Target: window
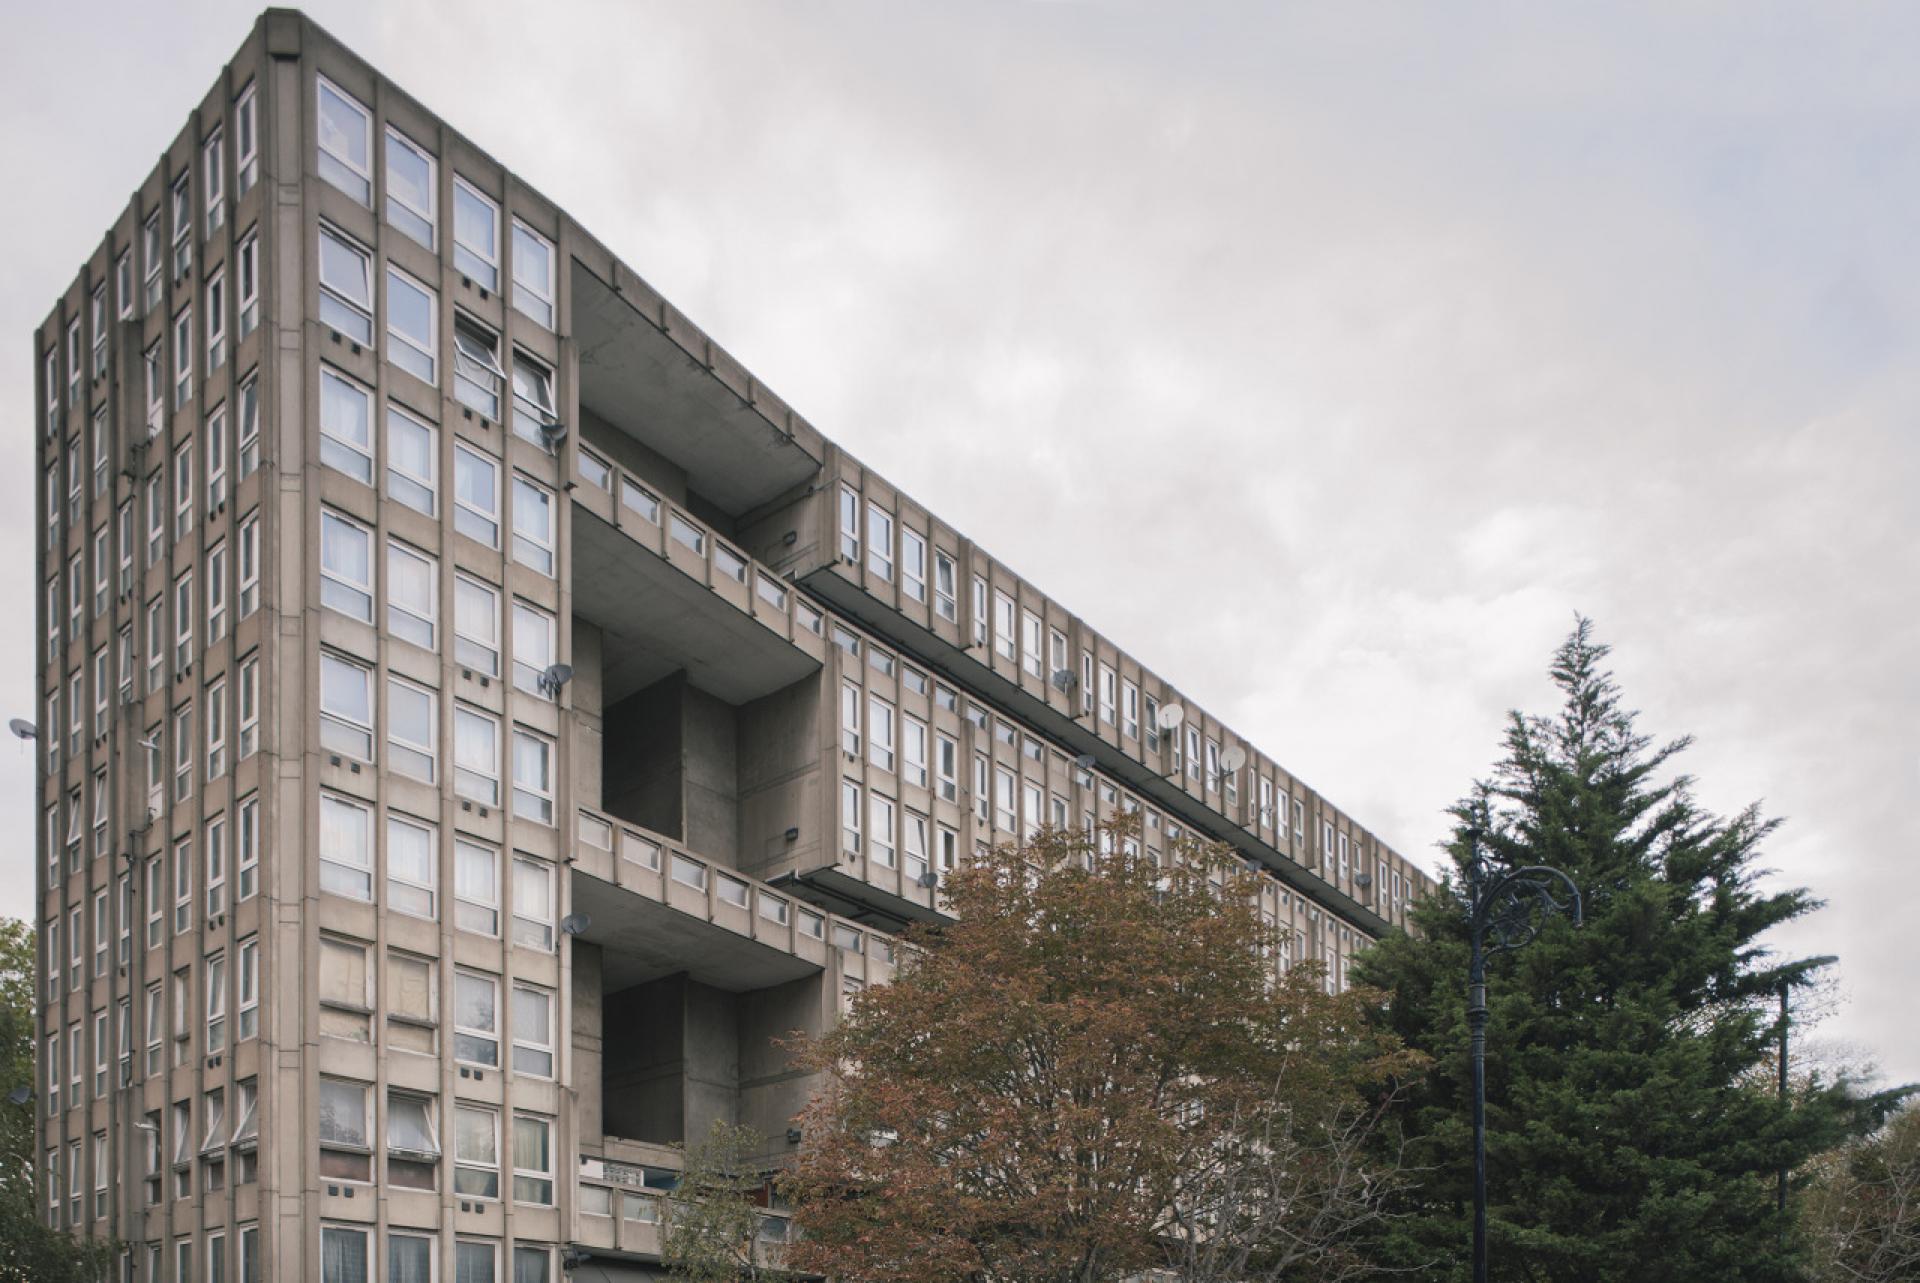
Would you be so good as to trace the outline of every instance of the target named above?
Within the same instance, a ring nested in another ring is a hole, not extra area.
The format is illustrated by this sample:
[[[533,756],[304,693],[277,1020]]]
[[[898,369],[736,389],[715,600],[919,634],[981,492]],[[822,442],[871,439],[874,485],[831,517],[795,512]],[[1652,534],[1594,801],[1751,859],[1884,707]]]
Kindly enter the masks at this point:
[[[173,715],[175,758],[174,799],[179,802],[190,796],[193,771],[193,745],[192,708],[189,702],[176,708]]]
[[[1022,610],[1021,661],[1023,669],[1031,675],[1044,678],[1043,668],[1044,658],[1042,648],[1043,624],[1039,616],[1032,611]]]
[[[540,1205],[551,1205],[553,1201],[553,1163],[550,1120],[516,1113],[513,1119],[514,1143],[514,1201]],[[520,1255],[516,1251],[516,1268]]]
[[[148,986],[145,992],[145,1030],[146,1054],[145,1072],[150,1076],[156,1074],[160,1070],[164,1005],[161,984],[156,981]]]
[[[858,685],[850,681],[845,681],[842,688],[841,703],[842,746],[845,753],[857,759],[861,751],[861,717],[862,691]]]
[[[238,97],[234,113],[236,140],[236,196],[244,196],[257,179],[258,166],[256,120],[256,99],[254,86],[250,81]]]
[[[432,651],[436,644],[437,594],[437,566],[433,558],[389,537],[387,545],[387,631],[390,636]]]
[[[839,493],[840,554],[843,560],[855,565],[859,565],[860,557],[859,498],[855,490],[849,485],[842,483]]]
[[[893,577],[893,517],[876,504],[869,502],[867,515],[868,571],[882,581],[891,581]]]
[[[555,574],[555,517],[552,493],[516,474],[513,479],[513,558],[548,577]]]
[[[1016,832],[1017,818],[1015,798],[1015,776],[1012,770],[1003,766],[995,766],[995,818],[997,827],[1006,832]]]
[[[322,225],[319,232],[319,315],[322,322],[341,334],[364,345],[372,346],[374,307],[370,253],[327,225]]]
[[[161,300],[163,280],[163,267],[164,249],[160,215],[158,211],[150,215],[143,228],[144,272],[144,310],[150,312]]]
[[[988,585],[984,576],[974,575],[971,580],[971,610],[972,644],[983,647],[987,643],[988,626]],[[1011,643],[1011,630],[1009,629],[1009,646]]]
[[[433,1097],[390,1090],[387,1101],[386,1147],[388,1183],[399,1187],[428,1190],[435,1190],[439,1148]],[[390,1279],[417,1277],[424,1282],[431,1274],[412,1275],[390,1272]]]
[[[329,368],[322,367],[320,398],[321,462],[365,484],[372,485],[372,394]]]
[[[555,257],[552,243],[516,218],[512,224],[513,251],[514,307],[549,330],[554,327]]]
[[[435,1054],[437,1041],[437,988],[433,960],[390,951],[386,963],[386,989],[387,1049]]]
[[[513,603],[512,665],[514,686],[522,691],[548,698],[550,693],[543,687],[544,677],[554,660],[556,622],[553,616],[538,608],[517,599]]]
[[[499,1194],[498,1175],[498,1114],[492,1110],[458,1103],[455,1108],[455,1193],[462,1196],[484,1198],[497,1198]],[[460,1273],[462,1280],[468,1276],[463,1268]]]
[[[516,856],[513,863],[513,939],[515,943],[550,952],[554,946],[554,924],[555,912],[553,867],[539,860]]]
[[[499,722],[491,716],[461,705],[455,707],[454,780],[456,795],[489,806],[499,804]]]
[[[174,456],[174,509],[173,535],[176,542],[182,541],[192,528],[195,496],[192,460],[192,442],[181,444]]]
[[[320,737],[323,748],[369,762],[373,761],[374,729],[371,669],[331,652],[321,654],[320,706],[321,716]]]
[[[371,1179],[371,1153],[369,1120],[370,1090],[366,1084],[322,1077],[319,1086],[320,1175],[327,1180],[367,1181]]]
[[[516,348],[512,376],[514,398],[513,413],[513,429],[516,434],[537,445],[550,449],[551,445],[542,429],[555,424],[558,414],[555,399],[552,372],[544,365]]]
[[[207,820],[205,845],[206,867],[206,909],[209,919],[226,911],[227,848],[227,823],[222,815]]]
[[[499,890],[498,853],[492,849],[463,839],[455,843],[455,866],[456,926],[460,929],[496,937],[499,929]]]
[[[244,1041],[258,1035],[259,969],[259,946],[257,937],[250,937],[240,942],[237,955],[238,1020],[236,1041]],[[242,1101],[247,1100],[246,1084],[242,1084]]]
[[[860,785],[853,781],[843,779],[841,787],[841,816],[843,827],[843,850],[849,857],[857,857],[861,849],[862,815],[862,799]]]
[[[387,270],[387,308],[388,360],[429,384],[436,383],[437,297],[433,291],[399,269],[389,266]]]
[[[257,470],[259,463],[259,406],[257,378],[250,377],[241,383],[237,395],[239,409],[238,413],[237,434],[239,466],[238,475],[243,480]]]
[[[334,511],[323,509],[321,513],[321,599],[323,606],[366,623],[373,623],[372,532]]]
[[[189,304],[175,315],[173,323],[173,349],[174,387],[173,404],[176,409],[185,404],[192,394],[193,359],[195,343],[195,333],[191,309]]]
[[[238,534],[238,576],[239,618],[248,618],[258,608],[260,573],[259,546],[259,525],[257,513],[252,513],[241,521]]]
[[[321,1229],[321,1283],[368,1283],[372,1276],[369,1271],[369,1230],[360,1227],[323,1225]]]
[[[366,108],[322,77],[317,77],[318,107],[318,169],[321,177],[363,205],[372,206],[372,117]]]
[[[1111,666],[1101,662],[1099,666],[1099,713],[1100,721],[1109,725],[1115,723],[1117,711],[1117,674]]]
[[[708,871],[706,865],[694,859],[676,853],[672,858],[670,865],[670,875],[674,881],[704,892],[708,884]]]
[[[458,400],[487,419],[497,421],[500,417],[500,392],[506,376],[499,359],[499,339],[495,333],[463,313],[457,313],[455,321],[455,393]]]
[[[190,175],[182,174],[175,182],[171,190],[171,224],[173,232],[173,277],[177,279],[185,276],[191,267],[193,237],[192,200]]]
[[[371,811],[365,806],[331,794],[322,794],[320,801],[320,884],[323,891],[363,900],[372,899]]]
[[[209,277],[206,288],[207,368],[210,373],[223,367],[226,359],[226,288],[224,273],[217,270]]]
[[[391,498],[430,517],[436,516],[436,454],[433,428],[389,401],[386,421],[387,491]]]
[[[909,715],[902,715],[902,750],[903,758],[902,777],[907,783],[925,788],[928,783],[928,729],[925,723]]]
[[[431,919],[435,916],[436,886],[435,854],[437,830],[430,824],[390,814],[387,820],[387,876],[388,908],[414,916]]]
[[[133,288],[133,267],[130,251],[123,251],[115,261],[115,284],[118,318],[125,319],[132,317],[135,306]]]
[[[435,248],[436,189],[433,157],[390,126],[386,129],[386,218],[389,223],[430,250]]]
[[[548,991],[517,983],[513,990],[512,1033],[513,1041],[512,1061],[515,1072],[546,1078],[554,1078],[554,995]]]
[[[391,675],[388,683],[389,769],[431,785],[436,779],[436,699],[433,691]]]
[[[206,981],[206,1043],[205,1050],[209,1055],[222,1051],[226,1044],[226,960],[223,953],[208,956],[205,969]],[[209,1132],[217,1124],[217,1120],[209,1118]]]
[[[496,205],[457,174],[453,182],[454,218],[454,266],[483,289],[494,290],[498,288],[498,252],[499,246],[498,213]]]
[[[259,802],[257,794],[250,794],[240,800],[237,810],[238,817],[236,841],[237,845],[237,870],[238,888],[236,898],[243,901],[251,898],[257,891],[257,874],[259,855]]]
[[[939,783],[938,789],[941,799],[950,802],[958,802],[957,768],[958,744],[955,739],[940,732],[936,737],[936,764]]]
[[[698,554],[704,555],[706,534],[701,528],[675,511],[671,514],[670,532],[676,541]]]
[[[893,801],[875,792],[870,795],[871,806],[870,823],[871,858],[875,864],[889,868],[895,866],[895,810]]]
[[[490,676],[499,674],[499,594],[493,587],[462,575],[457,575],[455,588],[454,657],[459,664]]]
[[[209,416],[206,437],[207,506],[210,513],[218,510],[225,502],[227,495],[227,428],[225,406],[215,407]]]
[[[498,983],[494,977],[460,970],[455,977],[454,1053],[456,1060],[486,1067],[495,1067],[499,1064],[497,1007]]]
[[[1122,733],[1125,737],[1138,739],[1139,734],[1140,691],[1138,685],[1131,681],[1123,681],[1122,686],[1121,717]]]
[[[323,935],[320,940],[319,968],[320,1032],[322,1036],[363,1043],[371,1043],[371,1013],[373,996],[367,946],[363,944]]]
[[[517,817],[552,825],[554,816],[553,743],[544,737],[516,727],[513,732],[512,759],[514,810]]]
[[[92,417],[90,435],[90,446],[92,458],[92,494],[97,498],[104,497],[108,491],[109,473],[109,445],[106,412],[104,408],[96,411]]]
[[[148,437],[157,436],[162,429],[165,401],[164,359],[161,344],[156,342],[146,350],[143,356],[143,368],[147,413],[146,420]]]
[[[499,471],[497,462],[462,445],[455,445],[455,529],[490,548],[499,547]]]
[[[259,311],[258,242],[257,234],[249,233],[241,242],[236,252],[238,292],[238,338],[243,341],[257,328]]]
[[[497,1257],[497,1244],[490,1242],[459,1240],[456,1244],[456,1283],[496,1283]]]
[[[877,768],[891,772],[895,767],[894,709],[891,704],[877,696],[869,696],[869,760]]]
[[[926,541],[923,535],[902,524],[901,531],[901,568],[903,590],[907,598],[924,603],[927,599],[926,568]]]
[[[1015,625],[1015,602],[1009,595],[996,590],[994,594],[994,625],[995,647],[999,655],[1010,660],[1016,658]]]

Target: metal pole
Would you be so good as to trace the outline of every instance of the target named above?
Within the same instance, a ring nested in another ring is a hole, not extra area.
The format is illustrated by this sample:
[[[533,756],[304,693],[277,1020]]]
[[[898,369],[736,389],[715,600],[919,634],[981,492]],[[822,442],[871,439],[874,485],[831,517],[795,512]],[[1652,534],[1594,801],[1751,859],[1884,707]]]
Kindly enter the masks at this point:
[[[1468,1013],[1471,1051],[1474,1211],[1473,1234],[1473,1283],[1488,1283],[1485,1085],[1484,1063],[1488,1015],[1481,928],[1477,917],[1472,927]]]

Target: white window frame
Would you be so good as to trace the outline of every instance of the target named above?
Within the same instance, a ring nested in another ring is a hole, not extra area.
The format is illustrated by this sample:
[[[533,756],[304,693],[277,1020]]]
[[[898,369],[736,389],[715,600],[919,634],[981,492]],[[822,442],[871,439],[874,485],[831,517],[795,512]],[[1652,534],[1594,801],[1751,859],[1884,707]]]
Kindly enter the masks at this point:
[[[373,145],[373,114],[364,104],[323,76],[316,75],[316,100],[317,168],[322,179],[362,205],[372,208],[374,152]],[[356,160],[342,129],[341,140],[347,147],[336,151],[338,144],[330,145],[329,126],[337,122],[329,118],[328,107],[329,94],[336,98],[345,109],[358,116],[362,158]]]

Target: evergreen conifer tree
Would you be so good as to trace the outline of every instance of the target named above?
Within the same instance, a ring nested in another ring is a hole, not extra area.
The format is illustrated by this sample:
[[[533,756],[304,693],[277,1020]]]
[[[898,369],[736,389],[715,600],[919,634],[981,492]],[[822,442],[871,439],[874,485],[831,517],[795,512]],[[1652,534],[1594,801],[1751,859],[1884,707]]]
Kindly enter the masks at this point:
[[[1814,1082],[1781,1103],[1771,1085],[1779,991],[1811,982],[1821,963],[1777,956],[1762,937],[1819,907],[1806,890],[1762,887],[1759,849],[1776,824],[1752,806],[1729,820],[1706,812],[1671,765],[1688,739],[1658,744],[1638,730],[1584,617],[1557,652],[1550,672],[1565,701],[1555,717],[1509,715],[1503,760],[1453,811],[1452,872],[1440,890],[1414,909],[1415,934],[1389,937],[1360,961],[1358,978],[1393,995],[1384,1019],[1409,1046],[1434,1057],[1433,1073],[1410,1089],[1403,1114],[1410,1166],[1430,1172],[1388,1230],[1387,1258],[1435,1279],[1466,1279],[1470,1263],[1471,1153],[1467,1013],[1468,932],[1456,891],[1472,844],[1478,841],[1491,869],[1547,864],[1570,874],[1584,896],[1585,926],[1550,919],[1531,945],[1490,959],[1487,1073],[1491,1278],[1532,1283],[1760,1282],[1801,1277],[1776,1211],[1776,1175],[1872,1124],[1893,1095],[1864,1096],[1849,1082]]]

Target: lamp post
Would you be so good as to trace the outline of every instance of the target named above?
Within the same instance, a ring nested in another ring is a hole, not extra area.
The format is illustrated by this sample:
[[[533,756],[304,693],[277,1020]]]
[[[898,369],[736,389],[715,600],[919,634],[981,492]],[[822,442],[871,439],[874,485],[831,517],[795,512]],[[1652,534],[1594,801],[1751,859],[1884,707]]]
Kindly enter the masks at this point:
[[[1485,1053],[1487,1020],[1485,962],[1489,955],[1522,947],[1536,938],[1548,916],[1569,912],[1576,927],[1582,922],[1581,892],[1566,873],[1542,865],[1506,870],[1487,869],[1478,830],[1469,833],[1470,852],[1466,870],[1466,902],[1471,942],[1468,1005],[1471,1057],[1474,1202],[1473,1283],[1486,1283],[1488,1278],[1485,1091]],[[1558,890],[1566,892],[1567,903],[1556,896]]]

